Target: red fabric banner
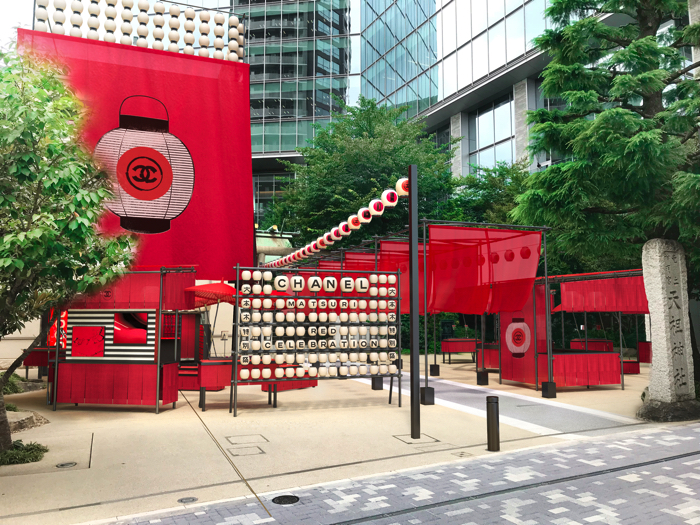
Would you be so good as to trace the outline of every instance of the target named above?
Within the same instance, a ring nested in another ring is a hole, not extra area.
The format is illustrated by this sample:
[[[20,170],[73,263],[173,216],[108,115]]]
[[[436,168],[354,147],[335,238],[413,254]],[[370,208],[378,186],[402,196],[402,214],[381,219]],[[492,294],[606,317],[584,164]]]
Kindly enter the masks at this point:
[[[401,271],[400,282],[400,288],[401,298],[400,307],[403,314],[410,313],[410,285],[409,256],[408,243],[399,241],[381,241],[380,245],[379,266],[380,271],[388,271],[392,272]],[[423,243],[418,244],[419,290],[419,315],[424,315],[425,310],[424,305],[424,276]],[[433,309],[428,312],[433,314]]]
[[[521,310],[531,294],[538,266],[541,241],[541,232],[430,225],[429,230],[428,262],[429,278],[429,304],[431,311],[458,312],[468,314],[496,313]]]
[[[253,266],[254,226],[252,195],[252,172],[249,97],[249,66],[245,64],[20,29],[17,41],[21,50],[31,50],[64,63],[68,70],[68,81],[91,112],[83,127],[83,137],[115,179],[115,195],[103,222],[105,232],[122,232],[126,229],[141,234],[136,265],[197,266],[197,279],[234,279],[234,265]]]
[[[637,276],[572,282],[565,282],[561,284],[562,303],[561,308],[568,312],[620,312],[628,314],[649,314],[649,309],[642,276]]]

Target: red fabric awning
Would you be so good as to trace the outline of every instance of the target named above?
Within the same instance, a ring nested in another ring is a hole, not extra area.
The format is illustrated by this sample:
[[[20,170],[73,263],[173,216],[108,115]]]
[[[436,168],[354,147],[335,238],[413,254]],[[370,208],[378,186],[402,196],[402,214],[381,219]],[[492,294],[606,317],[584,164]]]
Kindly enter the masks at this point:
[[[620,312],[630,314],[649,314],[648,304],[642,276],[570,282],[561,284],[562,303],[559,307],[568,312]]]
[[[457,312],[471,314],[521,311],[532,292],[539,260],[541,241],[541,231],[508,230],[436,225],[430,225],[429,230],[429,306],[432,311]]]

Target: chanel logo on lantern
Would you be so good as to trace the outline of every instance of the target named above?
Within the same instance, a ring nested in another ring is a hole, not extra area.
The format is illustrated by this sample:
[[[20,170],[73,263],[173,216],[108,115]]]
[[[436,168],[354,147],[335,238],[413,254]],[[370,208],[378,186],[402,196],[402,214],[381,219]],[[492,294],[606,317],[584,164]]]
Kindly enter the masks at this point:
[[[108,204],[108,208],[120,218],[120,224],[124,229],[141,233],[161,233],[169,230],[171,221],[179,216],[186,208],[191,198],[194,185],[194,168],[191,156],[186,146],[175,136],[169,133],[169,120],[167,110],[161,102],[153,98],[144,96],[133,96],[123,100],[119,114],[119,128],[110,131],[101,138],[96,147],[95,154],[106,170],[116,178],[117,184],[115,199]]]

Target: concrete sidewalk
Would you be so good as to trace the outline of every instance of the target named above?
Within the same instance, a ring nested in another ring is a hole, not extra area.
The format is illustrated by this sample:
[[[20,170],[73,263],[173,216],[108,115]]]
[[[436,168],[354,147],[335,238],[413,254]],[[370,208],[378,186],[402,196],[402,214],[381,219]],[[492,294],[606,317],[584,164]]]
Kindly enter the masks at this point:
[[[404,408],[398,409],[396,391],[390,407],[387,391],[374,391],[360,381],[322,381],[317,388],[279,393],[279,409],[267,406],[267,395],[254,386],[239,389],[239,417],[235,419],[228,413],[229,390],[207,394],[207,412],[197,411],[198,393],[182,392],[176,409],[165,408],[157,417],[152,408],[60,405],[56,413],[46,406],[44,392],[8,396],[8,401],[46,416],[52,423],[14,435],[16,439],[42,442],[51,448],[44,460],[36,464],[0,467],[0,523],[74,523],[172,507],[182,497],[195,497],[202,501],[251,496],[251,490],[259,493],[437,464],[486,454],[486,427],[480,402],[491,392],[472,385],[473,371],[462,369],[471,365],[454,364],[451,369],[443,365],[441,382],[437,383],[438,405],[421,408],[422,439],[410,440],[409,397],[403,396]],[[501,427],[502,450],[508,451],[595,434],[640,428],[640,423],[626,417],[635,412],[644,379],[639,377],[639,387],[622,392],[619,388],[597,387],[589,391],[561,393],[556,401],[543,400],[535,390],[512,385],[489,385],[500,393],[505,412]],[[618,413],[600,411],[599,398],[615,405]],[[59,469],[57,463],[76,462],[75,468]],[[588,407],[562,403],[567,396]],[[549,411],[558,415],[543,425]],[[250,483],[250,489],[241,479],[239,473]],[[580,419],[576,429],[570,424]]]
[[[299,502],[289,505],[277,505],[273,499],[281,494],[273,493],[221,502],[197,505],[148,515],[116,518],[98,523],[192,525],[280,523],[286,525],[318,525],[368,523],[392,525],[430,523],[480,525],[494,523],[540,524],[625,523],[664,524],[679,523],[694,524],[700,522],[700,425],[693,424],[588,438],[573,444],[550,445],[474,459],[301,488],[292,488],[284,493],[299,497]]]

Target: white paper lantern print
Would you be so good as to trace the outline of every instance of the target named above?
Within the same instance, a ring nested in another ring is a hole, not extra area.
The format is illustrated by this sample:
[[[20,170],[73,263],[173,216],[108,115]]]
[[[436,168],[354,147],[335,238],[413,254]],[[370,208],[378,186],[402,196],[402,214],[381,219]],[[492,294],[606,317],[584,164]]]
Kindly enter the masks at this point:
[[[262,286],[258,285],[260,284],[254,284],[252,288],[252,292],[253,294],[260,295],[262,292]]]
[[[383,274],[381,274],[378,276],[378,280],[380,284],[386,284],[387,282],[387,275]]]
[[[332,239],[335,241],[341,240],[342,238],[339,228],[333,228],[330,233]]]
[[[328,314],[324,312],[323,312],[319,314],[319,321],[323,323],[324,323],[328,321]]]
[[[318,318],[318,314],[315,312],[311,312],[308,317],[309,321],[313,323],[317,322]]]
[[[241,380],[245,380],[249,379],[250,375],[250,371],[246,369],[241,369],[240,372],[240,378]]]
[[[296,375],[298,378],[302,378],[305,374],[305,369],[300,367],[296,369]]]
[[[260,369],[256,369],[258,368],[254,369],[253,369],[250,371],[252,380],[253,379],[259,379],[261,374],[261,373]]]
[[[379,288],[379,295],[383,297],[387,296],[388,292],[387,288],[383,287]]]
[[[272,333],[272,327],[268,326],[264,326],[263,328],[262,326],[262,332],[263,336],[268,337],[270,337]],[[265,314],[268,315],[272,315],[269,313]]]
[[[341,336],[347,336],[348,334],[348,330],[349,330],[347,326],[342,326],[339,328],[339,332]]]
[[[353,312],[349,314],[349,321],[354,323],[357,322],[358,322],[358,314],[354,312]]]
[[[289,281],[287,277],[285,276],[277,276],[274,281],[275,289],[279,291],[286,291],[289,287]]]
[[[384,210],[384,205],[380,199],[375,199],[371,201],[370,200],[369,209],[371,215],[375,216],[379,216],[383,214]]]
[[[407,178],[402,178],[397,181],[395,188],[396,192],[399,196],[404,196],[408,195],[410,186],[409,179]]]
[[[314,367],[310,367],[308,371],[309,376],[312,377],[316,377],[319,369],[318,369]]]
[[[351,230],[349,225],[348,222],[341,222],[338,228],[340,235],[343,236],[348,236],[351,234]]]
[[[349,334],[354,336],[358,334],[358,327],[356,326],[350,326],[349,329]]]
[[[350,277],[343,277],[340,282],[341,291],[344,293],[349,293],[354,291],[354,284],[355,286],[354,280]]]
[[[336,353],[332,353],[328,354],[328,359],[329,363],[333,363],[337,362],[338,356]]]
[[[323,239],[326,245],[326,246],[330,246],[334,244],[334,241],[332,236],[330,232],[324,234]]]
[[[266,272],[263,272],[263,280],[266,281],[271,281],[273,277],[273,276],[272,272],[268,271],[264,271]]]
[[[361,222],[357,215],[351,215],[348,219],[348,225],[351,231],[352,230],[357,230],[361,228]]]
[[[355,280],[355,291],[358,293],[367,293],[369,289],[369,283],[368,279],[361,277]]]
[[[318,354],[319,363],[325,364],[328,360],[328,354],[324,353],[320,353],[322,354]]]
[[[385,375],[388,373],[389,369],[387,365],[380,365],[379,368],[379,374],[381,375]]]
[[[370,296],[375,297],[379,294],[379,292],[378,288],[374,287],[369,288],[369,292]]]
[[[252,307],[255,309],[259,309],[260,308],[262,303],[260,299],[253,299],[252,303]]]
[[[286,322],[291,323],[293,323],[295,318],[295,314],[292,312],[287,312],[285,318]]]
[[[387,322],[387,314],[383,312],[382,312],[378,314],[378,318],[379,322]]]
[[[378,304],[376,300],[370,300],[369,303],[369,308],[372,310],[376,310],[378,306]]]
[[[261,345],[260,341],[251,341],[251,350],[254,351],[259,351],[261,347]]]
[[[349,318],[349,317],[348,313],[344,312],[341,312],[340,315],[340,319],[341,323],[345,323],[348,322]]]
[[[271,376],[271,370],[268,368],[264,368],[262,371],[262,377],[265,379],[269,379]]]
[[[318,370],[318,373],[319,377],[326,377],[328,373],[328,368],[324,367],[320,367]]]
[[[365,326],[360,326],[359,329],[359,334],[362,336],[366,336],[368,332],[368,328]]]
[[[378,326],[378,331],[379,335],[387,335],[388,331],[388,327],[386,326],[380,326],[379,328]]]
[[[333,323],[337,321],[338,317],[338,315],[334,312],[330,312],[328,315],[328,320]]]
[[[285,317],[284,313],[280,312],[276,312],[278,313],[275,313],[275,321],[279,323],[285,321]]]
[[[284,369],[280,368],[276,368],[274,374],[275,372],[275,377],[279,379],[284,377]]]
[[[330,367],[328,370],[330,376],[334,377],[338,375],[338,368],[336,367]]]
[[[360,222],[360,223],[365,224],[370,223],[372,219],[372,214],[370,211],[370,209],[365,207],[366,208],[361,208],[358,212],[357,216]]]
[[[161,102],[153,98],[144,96],[130,96],[123,101],[119,113],[119,127],[108,132],[100,138],[94,153],[106,171],[116,179],[115,198],[106,205],[113,213],[120,217],[120,227],[134,232],[152,234],[170,230],[170,222],[175,219],[187,208],[193,194],[195,171],[191,156],[186,146],[175,136],[169,133],[169,119],[167,110]]]
[[[278,326],[276,327],[275,328],[275,334],[277,337],[281,337],[284,336],[285,332],[285,328],[282,326]]]
[[[338,283],[336,278],[334,277],[325,277],[323,280],[323,289],[327,292],[333,292],[337,289]]]
[[[398,370],[396,365],[395,365],[391,364],[393,365],[389,365],[388,370],[389,374],[396,374]]]
[[[366,322],[367,320],[367,314],[364,312],[362,312],[358,314],[359,320],[361,322]]]
[[[252,276],[253,280],[258,281],[260,281],[262,278],[262,272],[261,272],[257,270],[255,271],[253,271]]]
[[[262,307],[266,309],[268,309],[272,308],[272,300],[268,298],[267,298],[262,301]]]
[[[360,365],[358,369],[359,374],[362,375],[366,375],[368,371],[368,367],[365,365]]]
[[[377,314],[373,312],[369,314],[369,321],[372,322],[377,322],[378,318]]]
[[[259,312],[253,312],[252,317],[252,322],[255,323],[259,323],[261,320],[261,313]]]
[[[395,284],[397,280],[397,276],[395,275],[388,275],[387,278],[388,283],[391,284]]]

